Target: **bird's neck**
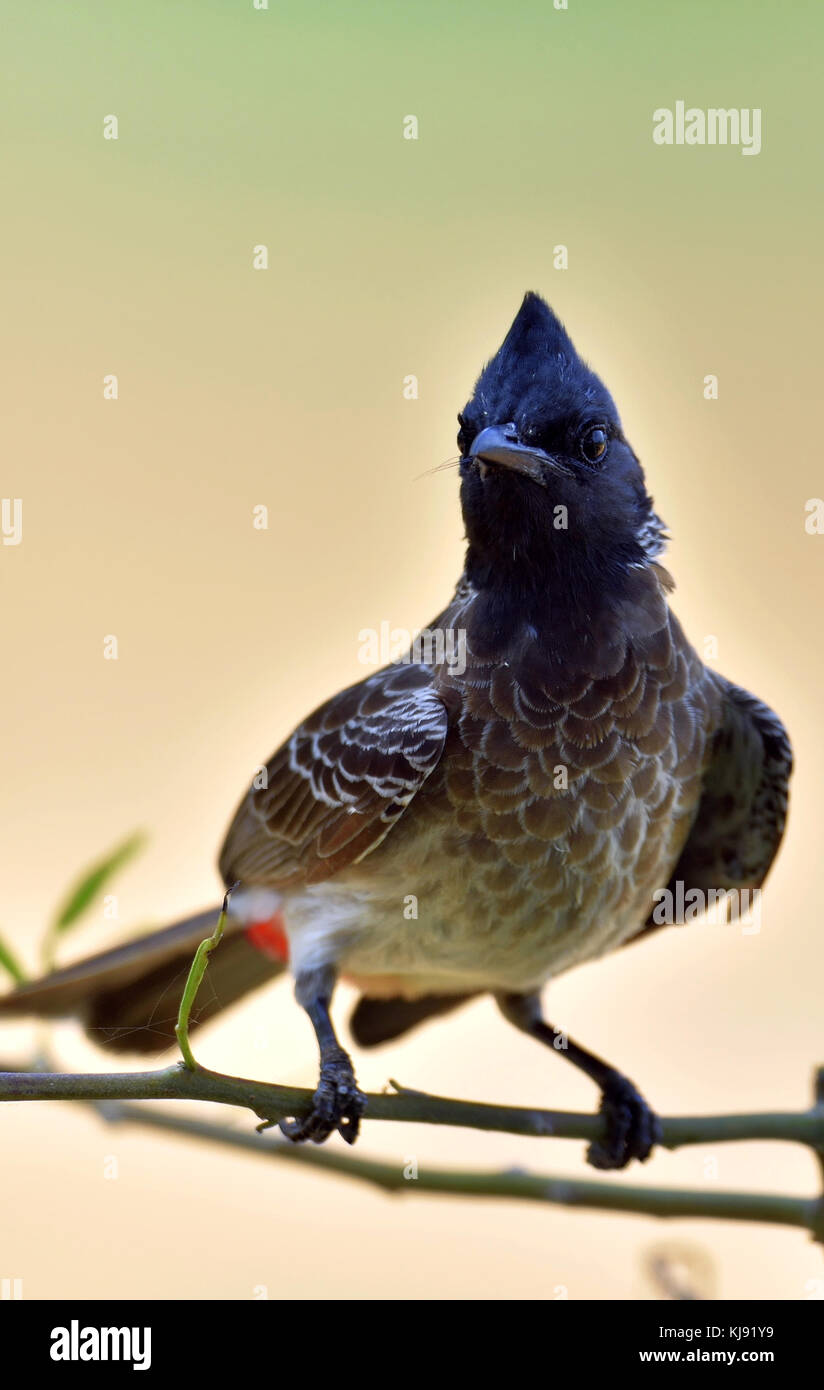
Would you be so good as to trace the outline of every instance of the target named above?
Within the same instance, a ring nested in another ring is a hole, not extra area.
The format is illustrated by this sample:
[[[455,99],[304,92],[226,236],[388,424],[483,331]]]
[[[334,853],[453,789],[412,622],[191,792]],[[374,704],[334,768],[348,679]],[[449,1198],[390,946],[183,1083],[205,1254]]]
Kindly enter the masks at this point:
[[[666,620],[665,573],[656,564],[578,568],[574,573],[558,574],[549,569],[537,574],[515,570],[491,573],[473,560],[470,548],[464,579],[472,599],[464,606],[461,620],[465,626],[468,647],[481,661],[515,662],[543,657],[552,664],[586,669],[600,650],[632,638],[635,632],[652,630]]]

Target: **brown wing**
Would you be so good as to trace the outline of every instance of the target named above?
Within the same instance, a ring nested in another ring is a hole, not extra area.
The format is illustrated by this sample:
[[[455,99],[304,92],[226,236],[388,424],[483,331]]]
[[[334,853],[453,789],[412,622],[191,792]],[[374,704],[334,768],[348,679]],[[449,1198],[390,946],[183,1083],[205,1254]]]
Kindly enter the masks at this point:
[[[668,886],[673,895],[680,880],[685,892],[758,888],[763,884],[778,850],[784,832],[788,801],[788,784],[792,769],[792,749],[783,723],[770,708],[744,690],[719,677],[724,703],[723,719],[717,731],[695,821]],[[659,926],[651,918],[634,940]]]
[[[242,801],[227,834],[219,862],[224,881],[281,888],[323,880],[347,864],[363,858],[382,841],[441,758],[448,725],[446,706],[434,689],[432,671],[422,663],[391,666],[337,694],[308,717],[272,757],[266,769],[266,786],[252,787]]]

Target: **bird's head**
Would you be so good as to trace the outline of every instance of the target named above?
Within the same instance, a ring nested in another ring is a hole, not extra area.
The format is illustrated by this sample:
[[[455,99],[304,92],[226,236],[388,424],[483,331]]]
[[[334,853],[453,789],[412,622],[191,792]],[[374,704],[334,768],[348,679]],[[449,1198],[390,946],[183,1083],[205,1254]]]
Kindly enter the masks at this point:
[[[604,592],[619,594],[625,574],[652,558],[663,544],[663,528],[652,507],[639,461],[624,436],[616,408],[604,385],[579,357],[562,324],[539,295],[528,293],[500,349],[481,373],[470,401],[460,414],[461,500],[468,544],[467,574],[477,589],[507,590],[524,599],[553,590],[557,604],[562,589],[589,609]]]

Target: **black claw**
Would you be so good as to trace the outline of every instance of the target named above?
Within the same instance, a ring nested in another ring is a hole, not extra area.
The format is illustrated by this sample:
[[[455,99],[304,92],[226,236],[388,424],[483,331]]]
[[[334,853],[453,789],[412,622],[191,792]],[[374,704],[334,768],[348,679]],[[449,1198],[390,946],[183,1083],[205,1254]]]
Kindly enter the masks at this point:
[[[605,1137],[591,1143],[587,1153],[587,1161],[593,1167],[604,1170],[625,1168],[633,1158],[643,1162],[648,1159],[655,1144],[661,1142],[661,1126],[658,1117],[631,1082],[619,1075],[608,1082],[602,1093],[600,1112],[606,1118],[607,1132]]]
[[[358,1135],[360,1118],[366,1107],[366,1097],[358,1089],[351,1063],[347,1057],[322,1065],[320,1080],[313,1098],[312,1109],[305,1117],[280,1121],[280,1131],[292,1141],[322,1143],[336,1130],[348,1144],[354,1143]]]

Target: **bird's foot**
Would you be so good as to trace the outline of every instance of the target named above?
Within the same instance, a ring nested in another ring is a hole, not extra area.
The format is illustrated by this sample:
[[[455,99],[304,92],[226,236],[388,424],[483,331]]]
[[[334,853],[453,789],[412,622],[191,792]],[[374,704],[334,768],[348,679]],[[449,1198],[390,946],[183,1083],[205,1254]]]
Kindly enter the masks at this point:
[[[322,1062],[319,1084],[314,1094],[311,1111],[304,1117],[280,1121],[281,1133],[294,1142],[310,1141],[317,1143],[323,1142],[336,1130],[348,1144],[354,1143],[359,1131],[360,1118],[366,1108],[366,1096],[358,1089],[351,1060],[345,1052],[340,1051]]]
[[[643,1163],[649,1156],[655,1144],[661,1142],[661,1127],[659,1119],[631,1081],[617,1073],[603,1089],[599,1112],[605,1117],[607,1128],[605,1137],[595,1141],[588,1147],[587,1160],[592,1167],[604,1170],[625,1168],[634,1157]]]

